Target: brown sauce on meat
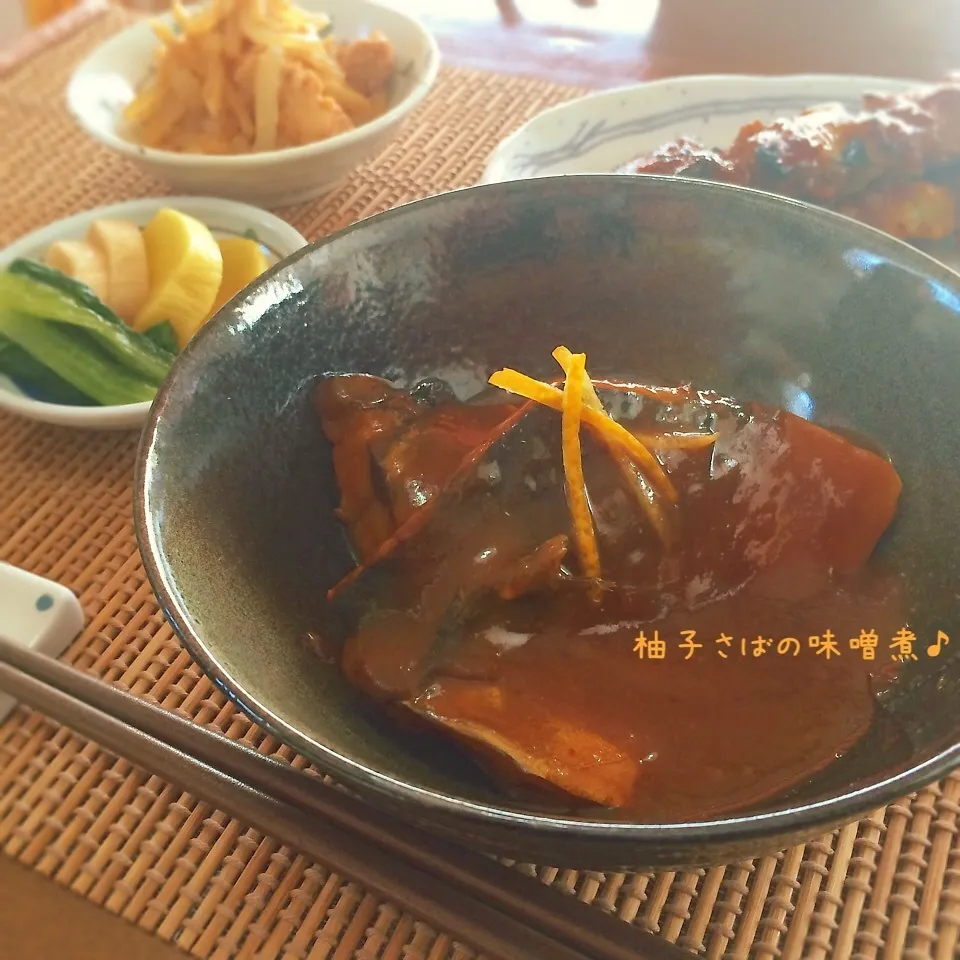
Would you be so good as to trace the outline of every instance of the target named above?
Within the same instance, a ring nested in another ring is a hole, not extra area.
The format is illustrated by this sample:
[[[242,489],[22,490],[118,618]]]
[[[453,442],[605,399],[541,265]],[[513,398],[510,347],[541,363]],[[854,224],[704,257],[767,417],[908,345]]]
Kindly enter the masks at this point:
[[[662,449],[657,454],[677,492],[677,503],[664,505],[673,533],[665,543],[632,499],[608,450],[584,432],[582,465],[598,536],[602,571],[600,584],[579,577],[564,490],[558,413],[501,395],[485,403],[423,402],[373,377],[330,377],[318,386],[317,405],[333,449],[342,495],[341,512],[363,564],[330,592],[331,606],[348,626],[340,664],[349,680],[377,701],[445,731],[487,766],[507,788],[537,786],[567,808],[599,803],[630,819],[678,821],[709,817],[772,797],[823,768],[863,737],[874,715],[874,692],[890,666],[888,642],[904,624],[899,580],[867,562],[896,509],[901,483],[892,465],[871,451],[783,411],[763,409],[690,388],[641,390],[628,384],[596,384],[609,413],[639,436],[715,431],[716,441],[696,449]],[[870,630],[880,638],[872,661],[849,642]],[[373,510],[379,518],[374,537],[365,519]]]
[[[956,203],[960,189],[960,82],[951,82],[892,95],[866,94],[861,109],[852,111],[839,104],[818,105],[788,118],[745,124],[728,149],[712,149],[684,136],[622,167],[619,172],[697,177],[759,188],[785,196],[829,206],[904,239],[942,240],[956,231]]]

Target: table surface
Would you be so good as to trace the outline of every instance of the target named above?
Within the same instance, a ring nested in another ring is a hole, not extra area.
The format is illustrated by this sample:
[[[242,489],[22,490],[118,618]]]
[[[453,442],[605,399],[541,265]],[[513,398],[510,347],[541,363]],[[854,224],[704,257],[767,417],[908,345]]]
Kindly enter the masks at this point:
[[[845,73],[937,79],[960,64],[960,4],[950,0],[802,0],[598,0],[587,8],[569,0],[396,0],[397,4],[417,13],[435,32],[449,63],[535,75],[554,81],[589,86],[614,86],[659,77],[696,73]]]
[[[392,0],[395,4],[419,15],[436,34],[447,63],[540,77],[561,83],[606,87],[659,77],[695,73],[850,73],[935,79],[960,66],[960,3],[953,0],[807,0],[791,3],[762,0],[599,0],[594,4],[560,0]],[[3,862],[0,871],[7,878],[5,941],[22,960],[49,957],[56,948],[45,934],[59,926],[52,918],[69,911],[72,942],[82,954],[85,941],[91,945],[89,957],[104,955],[93,944],[115,955],[155,958],[184,956],[166,945],[145,942],[144,934],[58,888],[50,881]],[[0,5],[0,48],[21,38],[25,30],[14,0],[1,0]],[[16,917],[38,919],[42,921],[17,925],[8,921]],[[129,5],[146,6],[154,0],[128,0]]]
[[[392,0],[393,4],[418,15],[436,34],[447,63],[539,77],[561,83],[599,87],[615,86],[659,77],[696,73],[845,73],[937,79],[960,66],[960,3],[951,0],[646,0]],[[24,30],[17,0],[0,2],[0,47],[18,37]],[[119,0],[129,6],[147,10],[165,7],[169,0]]]
[[[31,870],[4,856],[0,856],[0,941],[6,949],[0,955],[21,960],[101,960],[109,956],[126,960],[185,960],[185,954],[146,932],[107,912]]]

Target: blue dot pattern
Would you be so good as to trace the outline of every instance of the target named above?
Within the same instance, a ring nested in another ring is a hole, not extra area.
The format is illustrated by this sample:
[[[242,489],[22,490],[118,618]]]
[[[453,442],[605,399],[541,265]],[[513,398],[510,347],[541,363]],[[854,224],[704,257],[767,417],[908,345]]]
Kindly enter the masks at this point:
[[[46,611],[53,607],[54,602],[53,598],[48,594],[44,594],[36,599],[35,605],[36,609],[41,612]]]

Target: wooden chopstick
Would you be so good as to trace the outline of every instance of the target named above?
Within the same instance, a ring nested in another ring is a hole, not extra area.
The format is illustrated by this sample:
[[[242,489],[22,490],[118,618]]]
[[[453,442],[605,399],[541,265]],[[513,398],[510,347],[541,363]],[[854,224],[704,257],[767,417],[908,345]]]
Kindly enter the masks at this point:
[[[546,957],[552,960],[587,960],[584,954],[568,948],[484,904],[472,902],[466,895],[400,859],[393,859],[354,834],[347,834],[257,790],[70,696],[4,663],[0,668],[0,683],[6,690],[122,756],[139,763],[260,830],[327,864],[330,868],[469,943],[497,960],[529,960],[533,957]]]
[[[677,960],[691,954],[655,936],[502,866],[485,857],[431,835],[370,806],[342,790],[65,665],[0,637],[0,688],[119,755],[141,765],[264,832],[300,850],[423,919],[480,949],[491,960]]]

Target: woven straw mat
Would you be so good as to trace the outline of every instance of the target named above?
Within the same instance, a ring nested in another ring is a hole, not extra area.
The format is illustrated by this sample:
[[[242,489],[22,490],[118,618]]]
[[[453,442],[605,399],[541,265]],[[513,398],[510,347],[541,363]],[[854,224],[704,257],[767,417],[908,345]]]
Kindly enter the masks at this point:
[[[28,710],[20,709],[0,730],[0,850],[201,958],[361,958],[365,960],[468,960],[476,954],[333,873]],[[552,867],[516,866],[531,876],[708,957],[861,958],[948,958],[956,954],[960,924],[960,848],[954,843],[960,812],[960,778],[951,778],[838,831],[770,858],[684,873],[603,874]],[[66,431],[0,415],[0,558],[61,582],[80,595],[89,625],[65,656],[73,665],[252,746],[301,766],[304,762],[266,736],[223,698],[181,648],[145,581],[132,530],[131,493],[135,437]],[[84,10],[0,61],[0,158],[3,191],[0,245],[45,223],[95,205],[166,191],[130,164],[97,147],[72,126],[62,102],[68,72],[87,50],[123,25],[129,16],[90,0]],[[282,211],[308,238],[317,237],[400,202],[473,182],[497,141],[539,110],[578,93],[542,82],[445,68],[435,91],[387,153],[324,201]]]

